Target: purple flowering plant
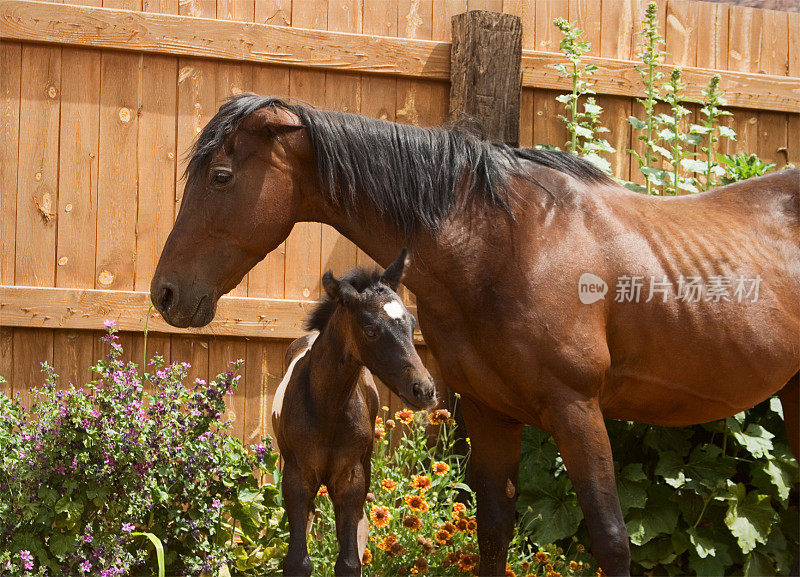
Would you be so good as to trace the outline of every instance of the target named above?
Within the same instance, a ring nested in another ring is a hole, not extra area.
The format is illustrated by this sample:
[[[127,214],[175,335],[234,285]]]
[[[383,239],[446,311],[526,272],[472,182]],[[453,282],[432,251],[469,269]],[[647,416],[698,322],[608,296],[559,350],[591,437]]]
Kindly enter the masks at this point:
[[[190,365],[183,363],[166,364],[158,355],[148,363],[148,372],[141,373],[137,364],[122,362],[122,351],[112,322],[102,340],[109,346],[108,356],[92,367],[96,379],[80,388],[57,389],[57,374],[44,363],[45,385],[33,391],[34,402],[27,411],[18,400],[0,395],[0,577],[48,575],[83,576],[151,575],[157,564],[153,538],[163,546],[162,571],[169,575],[258,575],[274,573],[286,547],[276,529],[284,513],[276,501],[277,489],[257,471],[274,472],[277,458],[268,440],[249,451],[228,433],[229,423],[222,421],[226,393],[237,386],[240,360],[209,384],[199,379],[190,388],[183,383]]]

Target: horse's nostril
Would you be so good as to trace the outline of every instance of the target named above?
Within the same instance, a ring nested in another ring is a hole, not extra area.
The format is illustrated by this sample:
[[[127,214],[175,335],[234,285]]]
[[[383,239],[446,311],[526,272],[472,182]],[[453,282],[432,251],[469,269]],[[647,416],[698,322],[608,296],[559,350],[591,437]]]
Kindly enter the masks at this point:
[[[434,389],[431,387],[427,387],[424,383],[420,382],[415,382],[412,387],[412,393],[416,399],[422,401],[429,400],[433,397]]]
[[[175,300],[175,292],[173,288],[169,285],[164,285],[160,296],[159,303],[162,311],[168,311],[171,306]]]

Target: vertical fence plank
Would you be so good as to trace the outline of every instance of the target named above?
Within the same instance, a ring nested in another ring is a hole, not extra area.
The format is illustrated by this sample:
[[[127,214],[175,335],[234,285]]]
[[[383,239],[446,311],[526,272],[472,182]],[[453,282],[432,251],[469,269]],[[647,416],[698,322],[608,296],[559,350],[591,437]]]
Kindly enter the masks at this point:
[[[170,340],[170,358],[171,362],[186,362],[191,364],[187,374],[187,382],[190,386],[194,383],[195,379],[202,379],[208,381],[214,377],[209,375],[209,338],[204,336],[183,336],[171,335]]]
[[[46,362],[52,365],[54,347],[53,330],[47,330],[31,328],[18,328],[13,330],[13,384],[14,394],[19,393],[22,404],[29,407],[32,401],[31,388],[41,387],[44,382],[44,377],[41,370],[41,363]]]
[[[19,160],[20,116],[22,48],[19,43],[0,43],[0,76],[3,80],[0,85],[0,159],[3,169],[0,173],[0,236],[3,240],[3,248],[0,252],[0,284],[14,285],[14,277],[16,246],[17,194],[18,188],[17,183]],[[11,378],[9,372],[6,377]]]
[[[503,11],[520,17],[522,24],[522,50],[530,50],[535,49],[535,0],[505,0],[503,4]],[[519,138],[521,147],[531,147],[536,143],[534,131],[535,105],[535,89],[522,87],[520,102]]]
[[[788,13],[788,32],[789,46],[788,50],[789,58],[789,75],[796,78],[800,77],[800,13]],[[787,144],[788,148],[787,155],[789,162],[800,166],[800,114],[790,114],[788,119],[787,138]]]
[[[255,6],[254,21],[258,23],[262,23],[274,25],[291,26],[291,20],[292,0],[257,0]]]
[[[208,357],[209,369],[209,379],[232,368],[230,363],[240,359],[244,360],[246,356],[246,342],[242,339],[227,337],[212,337],[209,341]],[[230,420],[232,424],[231,433],[236,438],[243,439],[244,435],[245,413],[245,403],[247,365],[243,365],[238,372],[241,378],[236,389],[225,398],[226,410],[223,420]]]
[[[98,185],[101,192],[98,198],[97,254],[96,263],[96,288],[132,290],[134,285],[136,242],[135,228],[137,205],[137,148],[140,68],[141,56],[108,51],[102,54],[101,77],[99,147],[101,151],[98,170]]]
[[[0,393],[9,396],[13,395],[13,369],[14,365],[13,356],[14,329],[10,327],[6,327],[0,326],[0,375],[5,379],[6,383],[0,383]]]
[[[563,112],[563,107],[554,99],[560,92],[536,88],[534,92],[534,104],[533,135],[536,143],[563,147],[567,139],[567,134],[563,122],[557,116]],[[553,24],[553,20],[558,17],[569,18],[569,2],[565,0],[537,0],[536,4],[535,45],[537,50],[559,52],[560,33]]]
[[[719,69],[727,66],[728,46],[728,29],[729,7],[724,4],[718,4],[703,2],[695,2],[697,14],[696,53],[697,66],[713,69]]]

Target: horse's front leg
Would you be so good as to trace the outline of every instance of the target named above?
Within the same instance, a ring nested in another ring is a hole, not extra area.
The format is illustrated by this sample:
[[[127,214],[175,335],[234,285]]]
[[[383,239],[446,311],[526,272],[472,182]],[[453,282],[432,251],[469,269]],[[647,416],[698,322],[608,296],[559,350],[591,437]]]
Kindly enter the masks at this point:
[[[337,577],[341,576],[352,577],[361,575],[362,560],[359,550],[359,543],[358,528],[364,517],[364,507],[367,491],[367,481],[368,475],[361,462],[356,465],[338,476],[329,484],[328,488],[334,509],[339,553],[334,568],[334,573]]]
[[[630,576],[630,553],[629,540],[624,522],[615,481],[611,448],[603,417],[597,399],[568,395],[569,399],[561,399],[557,402],[548,403],[543,421],[544,427],[554,438],[573,485],[589,529],[592,553],[606,574],[614,576]]]
[[[309,557],[307,547],[307,535],[313,510],[313,502],[318,488],[316,484],[305,478],[297,465],[287,460],[283,473],[282,490],[284,504],[287,514],[290,535],[287,555],[283,562],[283,576],[288,577],[309,577],[312,572],[312,564]]]
[[[477,496],[477,528],[480,557],[479,576],[504,576],[506,572],[507,550],[514,531],[518,475],[520,456],[522,424],[495,413],[486,407],[480,407],[463,396],[463,413],[471,443],[470,465],[471,469],[470,483]]]

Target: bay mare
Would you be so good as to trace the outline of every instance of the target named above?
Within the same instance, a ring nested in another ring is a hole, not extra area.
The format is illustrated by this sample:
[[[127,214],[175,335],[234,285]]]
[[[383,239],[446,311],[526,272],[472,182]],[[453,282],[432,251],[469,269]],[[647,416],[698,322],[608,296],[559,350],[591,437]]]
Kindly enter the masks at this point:
[[[629,575],[629,544],[616,490],[611,452],[603,417],[678,427],[723,418],[748,408],[779,392],[794,453],[798,453],[798,399],[800,360],[800,170],[787,170],[693,195],[670,198],[646,196],[623,189],[587,163],[568,153],[507,148],[456,129],[425,129],[302,106],[267,97],[240,95],[225,103],[200,134],[189,163],[183,203],[154,275],[150,296],[163,317],[174,326],[203,326],[213,319],[218,298],[235,287],[247,271],[284,240],[298,221],[329,223],[385,267],[405,245],[414,257],[404,283],[417,295],[418,317],[425,340],[439,363],[445,385],[462,394],[464,416],[472,443],[473,484],[477,493],[480,575],[503,575],[514,519],[521,432],[526,422],[553,435],[573,483],[589,529],[593,555],[608,575]],[[717,300],[677,298],[682,279],[699,276],[710,288],[713,277],[758,280],[758,294]],[[673,292],[650,299],[615,298],[633,277],[673,282]],[[577,286],[583,274],[588,287],[607,285],[605,297],[585,305]]]

